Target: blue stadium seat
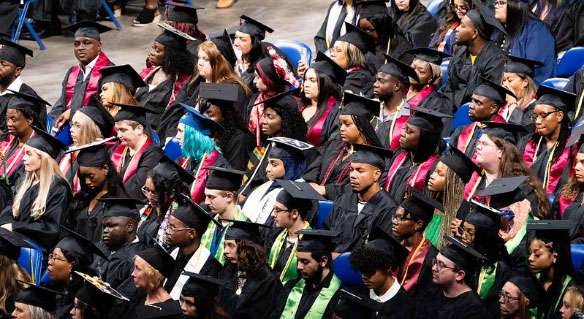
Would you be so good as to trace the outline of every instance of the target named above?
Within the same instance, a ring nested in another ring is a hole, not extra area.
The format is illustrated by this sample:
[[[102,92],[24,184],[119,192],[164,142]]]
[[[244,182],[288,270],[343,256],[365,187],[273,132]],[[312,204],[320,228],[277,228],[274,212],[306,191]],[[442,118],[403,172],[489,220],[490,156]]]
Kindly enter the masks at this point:
[[[160,139],[157,133],[153,131],[152,132],[152,136],[153,140],[157,143],[156,144],[160,145]]]
[[[443,76],[442,82],[440,86],[436,88],[438,89],[445,86],[447,82],[448,74],[448,70],[449,60],[445,60],[440,66],[442,70]]]
[[[20,256],[18,259],[18,264],[24,268],[30,276],[33,283],[37,283],[40,281],[42,269],[43,262],[43,258],[42,249],[35,244],[27,240],[30,245],[35,248],[21,248]]]
[[[27,13],[29,8],[31,4],[38,0],[25,0],[22,8],[19,9],[17,17],[15,22],[11,30],[11,38],[12,42],[17,43],[20,37],[23,25],[25,25],[39,46],[40,50],[45,50],[46,48],[39,36],[30,23],[27,18]]]
[[[49,269],[45,270],[40,280],[39,284],[48,284],[52,282],[52,281],[49,275],[48,270]]]
[[[309,46],[301,42],[293,40],[278,40],[273,43],[286,54],[295,65],[297,68],[298,62],[301,58],[301,50],[302,48],[306,49],[307,59],[307,64],[310,65],[312,58],[312,52]]]
[[[584,244],[572,244],[571,247],[571,256],[574,269],[576,273],[579,273],[581,267],[584,260]]]
[[[569,81],[568,79],[564,78],[549,78],[541,83],[540,85],[542,85],[550,87],[557,89],[563,90],[563,89],[567,84]]]
[[[54,122],[52,117],[51,116],[47,114],[46,123],[46,130],[50,135],[53,125]]]
[[[317,219],[317,225],[319,229],[321,228],[323,223],[328,215],[331,211],[333,205],[333,201],[319,201],[319,211]]]
[[[349,261],[350,251],[345,253],[341,254],[334,260],[334,273],[339,279],[343,285],[363,285],[363,280],[362,282],[361,274],[353,269],[352,269]]]
[[[172,139],[168,141],[164,148],[165,153],[171,160],[175,160],[182,155],[182,149],[180,145],[179,140],[175,137],[172,138]]]
[[[432,16],[435,16],[443,0],[432,0],[426,5],[426,9],[429,11]]]
[[[454,132],[458,127],[466,125],[472,123],[468,115],[469,107],[469,103],[463,104],[465,105],[460,106],[454,115],[452,127],[452,132]]]
[[[556,69],[557,76],[564,77],[568,77],[572,75],[581,68],[584,64],[584,47],[573,47],[564,53],[557,66],[557,71]]]
[[[66,146],[72,145],[73,141],[70,134],[70,124],[68,123],[60,131],[55,134],[55,137],[59,140]]]

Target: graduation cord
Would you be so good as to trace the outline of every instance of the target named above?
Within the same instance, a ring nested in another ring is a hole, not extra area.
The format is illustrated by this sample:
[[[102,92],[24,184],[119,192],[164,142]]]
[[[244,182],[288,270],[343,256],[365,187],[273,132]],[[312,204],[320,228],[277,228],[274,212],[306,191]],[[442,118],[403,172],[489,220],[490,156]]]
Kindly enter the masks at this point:
[[[324,186],[325,185],[328,178],[329,177],[332,170],[338,161],[340,159],[341,159],[344,153],[345,147],[343,147],[340,152],[338,156],[333,160],[327,169],[327,170],[323,179],[320,184],[320,186]],[[341,181],[344,176],[341,172],[341,176],[339,178]],[[345,171],[345,169],[342,170]]]
[[[264,152],[253,173],[249,179],[248,179],[246,184],[244,186],[240,192],[241,195],[247,188],[256,175],[264,160],[266,156],[266,153],[267,155],[271,145],[271,143],[268,143]]]
[[[469,137],[469,138],[465,143],[464,149],[462,150],[464,154],[465,152],[466,154],[466,151],[470,142],[472,139],[472,133]],[[477,123],[476,121],[473,125],[472,131],[473,133],[476,128],[477,124]]]
[[[396,113],[395,111],[394,117],[391,124],[390,129],[388,133],[388,141],[390,149],[391,149],[392,140],[393,136],[393,132],[395,124],[397,120],[399,113],[401,109],[405,103],[405,101],[403,98],[402,101],[398,107],[396,109]]]
[[[116,169],[122,176],[122,179],[125,175],[125,172],[122,174],[121,170],[125,161],[125,157],[127,152],[129,148],[127,145],[121,155],[121,160],[119,161],[118,166]],[[148,136],[147,135],[143,134],[147,138],[143,141],[135,154],[131,156],[130,162],[128,164],[126,170],[130,167],[132,163],[135,158],[135,155],[141,150],[148,140]]]
[[[544,188],[544,190],[547,190],[549,183],[550,176],[551,172],[551,168],[555,150],[559,142],[555,142],[550,155],[547,161],[545,168],[545,173],[543,182]],[[538,156],[538,152],[540,147],[543,136],[540,136],[535,152],[533,162],[537,161]]]
[[[270,266],[273,270],[278,259],[283,243],[286,238],[288,233],[286,228],[278,237],[276,246],[273,248],[275,248],[271,253],[272,260]],[[279,277],[280,281],[282,282],[293,260],[296,253],[299,240],[301,240],[303,236],[302,234],[299,234],[296,242],[294,245],[286,264]],[[309,223],[305,221],[304,229],[309,229]]]
[[[575,121],[577,119],[581,109],[582,103],[583,105],[584,97],[584,89],[583,89],[580,95],[580,97],[578,101],[578,103],[574,117]]]

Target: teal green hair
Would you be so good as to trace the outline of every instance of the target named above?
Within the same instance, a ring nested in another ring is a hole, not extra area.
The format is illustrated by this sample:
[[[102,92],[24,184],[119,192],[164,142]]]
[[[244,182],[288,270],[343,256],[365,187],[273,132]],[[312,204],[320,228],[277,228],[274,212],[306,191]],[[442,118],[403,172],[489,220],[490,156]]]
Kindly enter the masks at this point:
[[[205,135],[199,131],[185,124],[184,129],[184,139],[182,149],[182,155],[187,158],[197,161],[197,162],[201,160],[205,154],[207,154],[211,152],[215,149],[219,151],[219,149],[214,140],[210,137]]]

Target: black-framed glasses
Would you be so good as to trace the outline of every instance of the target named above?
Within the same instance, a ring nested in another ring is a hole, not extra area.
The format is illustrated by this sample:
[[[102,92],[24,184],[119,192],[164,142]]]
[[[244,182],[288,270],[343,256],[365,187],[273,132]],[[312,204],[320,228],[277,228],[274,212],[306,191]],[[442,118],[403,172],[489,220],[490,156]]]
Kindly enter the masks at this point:
[[[392,216],[392,221],[393,221],[398,224],[408,220],[414,221],[416,219],[409,217],[395,215]]]
[[[454,271],[456,271],[459,269],[456,267],[451,267],[447,266],[443,263],[440,260],[439,262],[435,256],[432,260],[432,266],[436,266],[437,271],[440,271],[444,269],[450,269]]]
[[[276,215],[284,212],[288,212],[291,210],[287,209],[280,209],[276,207],[274,207],[272,211],[272,213],[275,213]]]
[[[464,13],[468,12],[469,9],[466,6],[462,5],[464,6],[459,6],[455,4],[452,4],[451,6],[454,11],[458,11],[459,12]]]
[[[502,290],[500,290],[498,294],[498,295],[500,299],[502,298],[504,302],[505,303],[509,303],[510,301],[514,301],[519,300],[519,297],[513,297],[506,293]]]
[[[543,120],[553,113],[559,112],[561,110],[553,110],[555,111],[546,112],[542,112],[538,114],[535,114],[535,113],[530,117],[533,122],[535,122],[539,117],[542,121]]]

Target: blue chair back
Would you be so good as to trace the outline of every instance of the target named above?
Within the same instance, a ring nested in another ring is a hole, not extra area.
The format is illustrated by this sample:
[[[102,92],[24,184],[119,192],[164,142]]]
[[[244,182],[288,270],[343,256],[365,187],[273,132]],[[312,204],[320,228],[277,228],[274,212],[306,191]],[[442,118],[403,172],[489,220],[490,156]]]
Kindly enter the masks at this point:
[[[48,284],[52,283],[52,281],[49,275],[48,270],[49,269],[45,270],[41,278],[39,283],[42,284]]]
[[[73,141],[70,132],[70,124],[68,123],[60,131],[55,134],[55,138],[56,138],[60,141],[66,146],[72,145]]]
[[[352,269],[349,261],[350,251],[345,253],[341,254],[334,260],[334,273],[339,279],[343,285],[363,285],[363,280],[362,282],[361,274],[353,269]]]
[[[458,108],[458,109],[454,115],[453,120],[452,128],[452,132],[454,132],[458,127],[470,124],[472,123],[468,115],[469,107],[470,103],[466,103]]]
[[[426,8],[430,13],[433,16],[435,16],[443,0],[432,0],[427,4]]]
[[[564,53],[557,66],[556,75],[563,77],[568,77],[572,75],[581,68],[584,64],[584,47],[573,47]]]
[[[581,267],[584,260],[584,244],[571,244],[571,256],[574,269],[576,273],[579,273]]]
[[[160,144],[160,139],[157,133],[153,131],[152,132],[151,134],[153,139],[159,146]]]
[[[19,265],[23,267],[31,277],[32,282],[36,284],[40,282],[43,262],[43,258],[42,249],[32,242],[27,240],[30,245],[35,248],[21,248],[20,256],[17,261]]]
[[[53,125],[54,121],[52,117],[51,116],[47,114],[46,123],[46,130],[50,135]]]
[[[319,229],[321,228],[323,223],[330,212],[331,212],[333,204],[333,201],[319,201],[319,210],[317,220],[317,225]]]
[[[165,153],[171,160],[175,160],[182,155],[182,149],[180,145],[179,140],[175,137],[172,138],[172,139],[168,141],[164,148]]]
[[[568,79],[564,78],[549,78],[541,83],[540,85],[542,85],[550,87],[561,90],[566,86],[569,81]]]
[[[301,60],[301,48],[306,49],[307,59],[307,63],[309,67],[312,60],[312,52],[309,46],[301,42],[293,40],[278,40],[273,43],[286,54],[295,65],[298,68],[298,61]]]
[[[449,60],[446,60],[448,61],[444,61],[440,66],[443,74],[442,82],[440,87],[444,87],[446,85],[448,77],[448,70]]]

